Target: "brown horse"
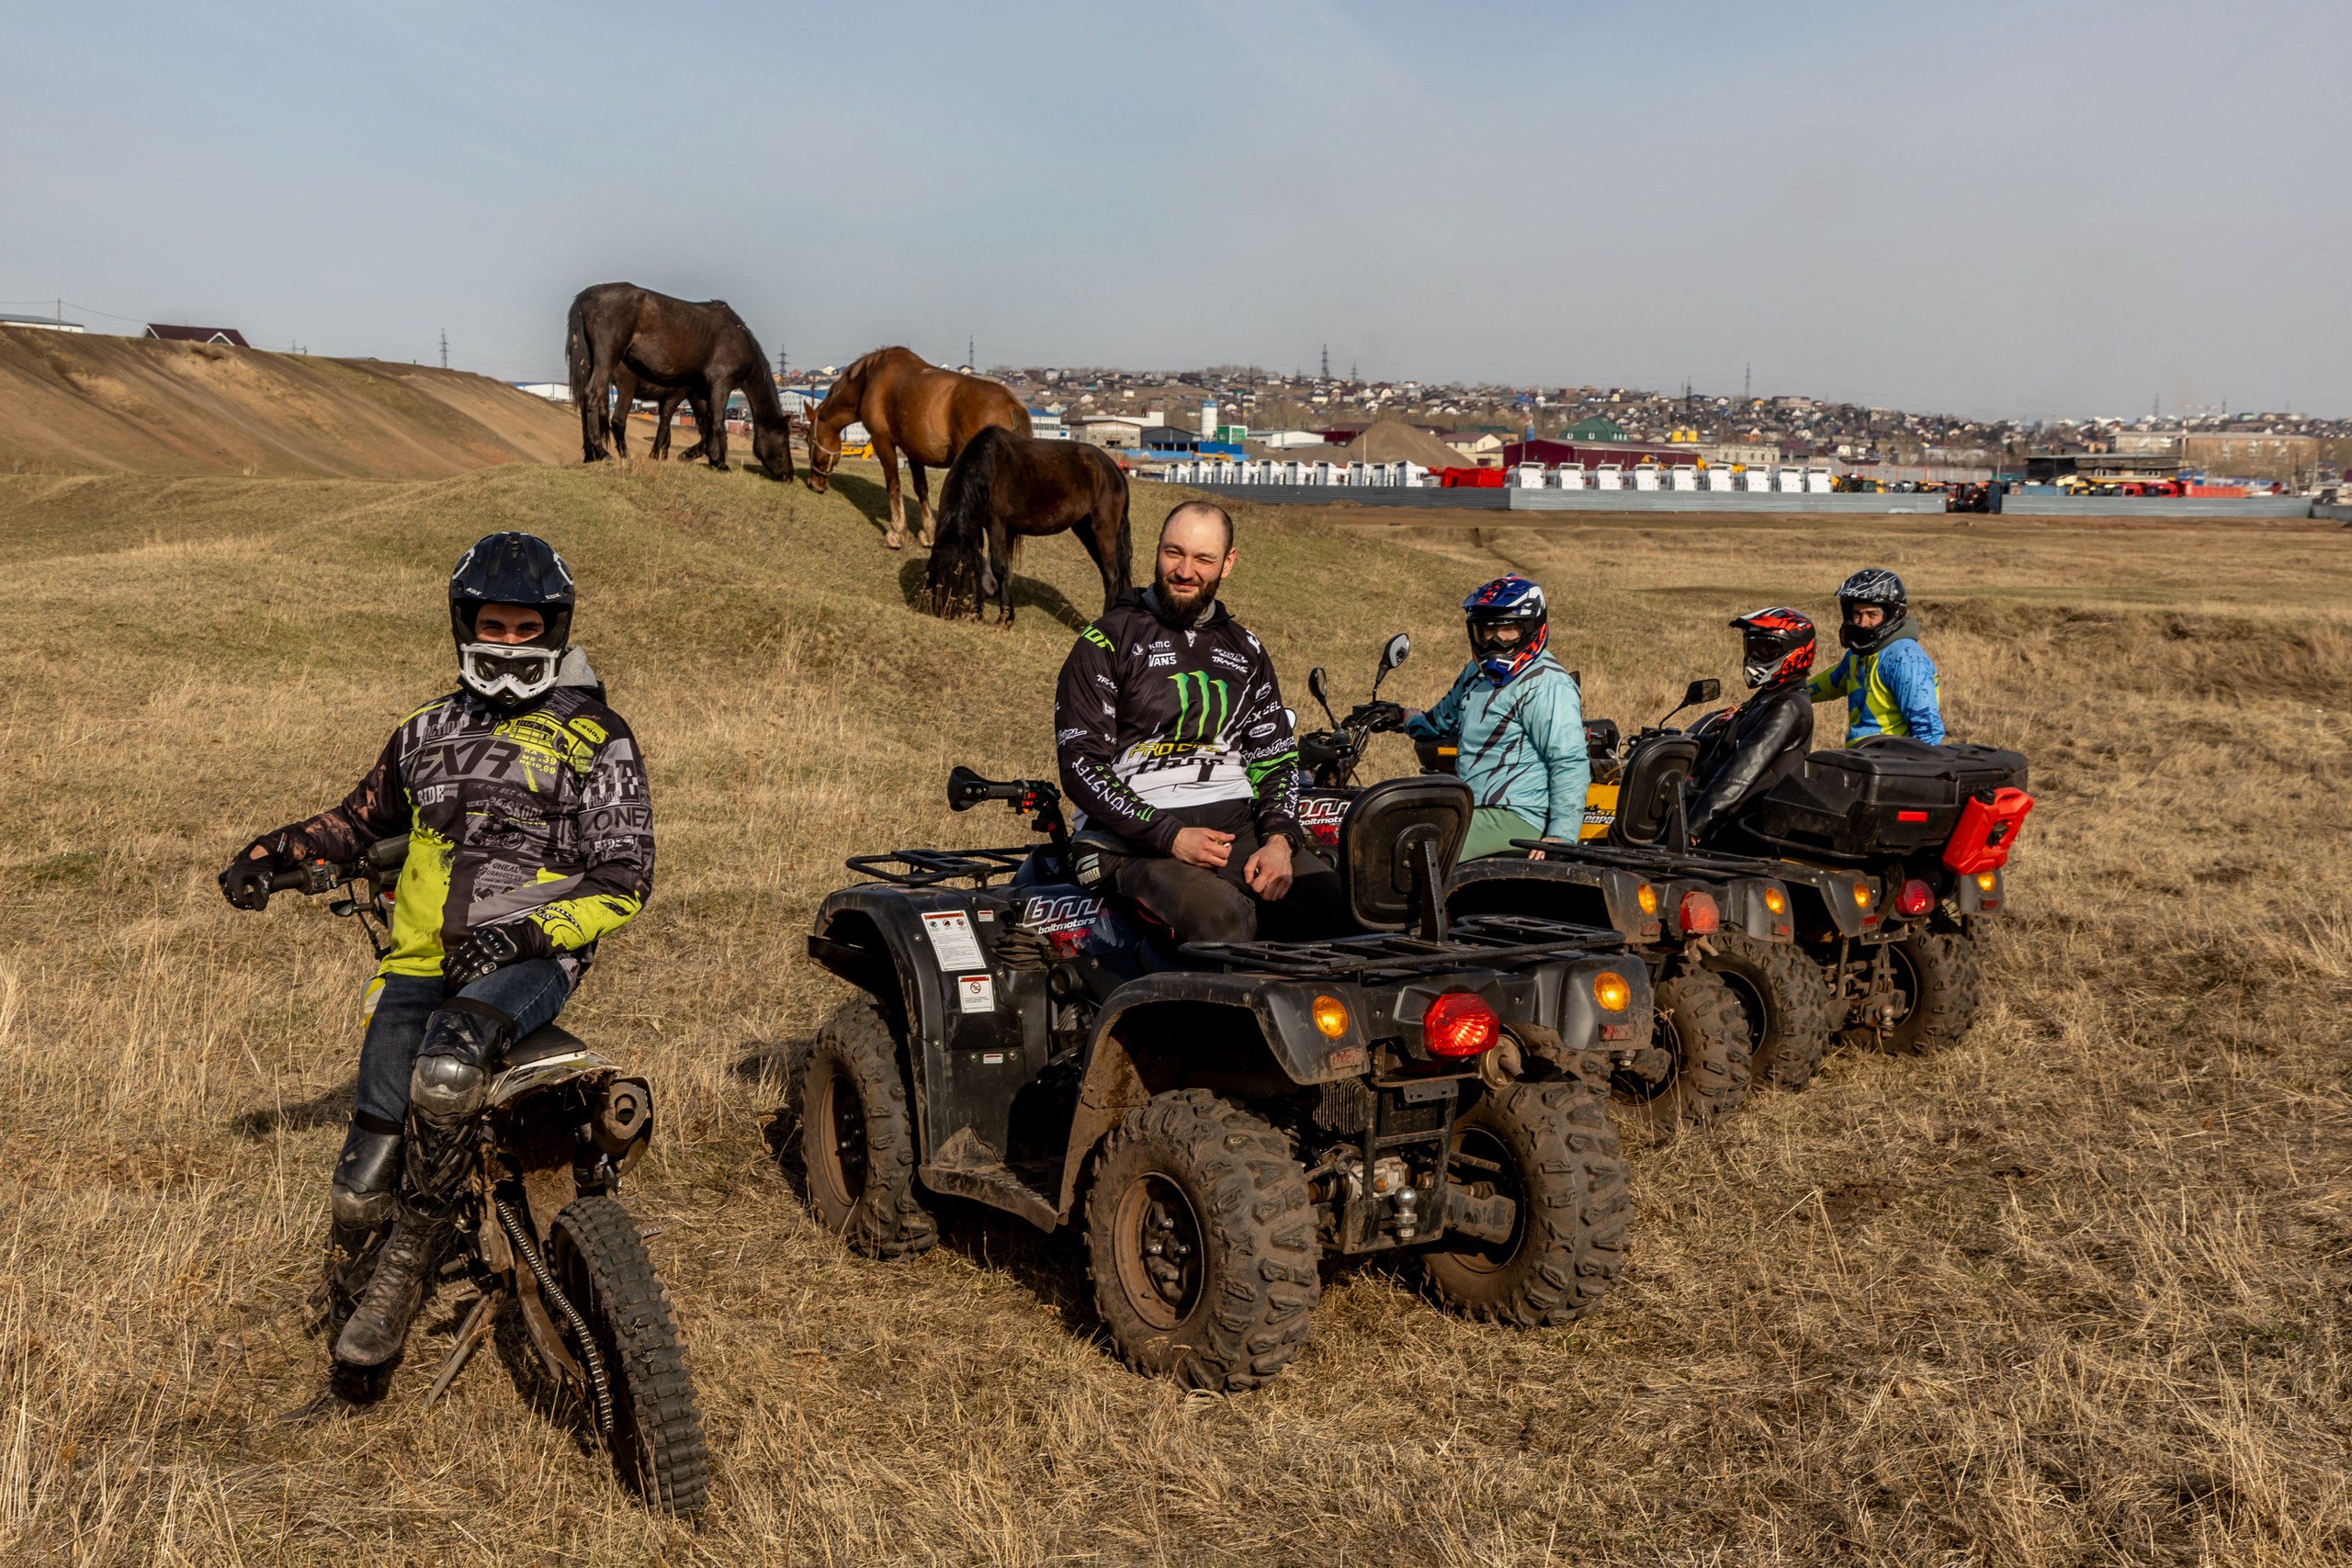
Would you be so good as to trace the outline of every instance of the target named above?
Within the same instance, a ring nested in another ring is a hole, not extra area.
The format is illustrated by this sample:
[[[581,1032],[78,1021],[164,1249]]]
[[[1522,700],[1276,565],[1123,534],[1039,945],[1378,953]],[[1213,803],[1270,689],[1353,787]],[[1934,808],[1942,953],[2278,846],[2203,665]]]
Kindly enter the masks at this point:
[[[932,367],[908,349],[893,345],[866,354],[842,372],[809,421],[808,442],[811,489],[822,492],[841,457],[842,433],[853,421],[864,423],[884,473],[890,518],[885,543],[889,548],[901,548],[907,537],[897,458],[903,454],[909,463],[920,508],[920,543],[927,548],[934,542],[934,526],[924,465],[947,468],[978,431],[998,426],[1027,438],[1032,429],[1026,408],[1000,382]]]
[[[584,462],[606,457],[603,438],[610,422],[607,393],[623,371],[650,388],[682,390],[695,400],[703,449],[712,468],[727,468],[726,406],[732,392],[741,390],[751,409],[755,457],[772,478],[784,480],[794,477],[787,420],[766,367],[764,355],[741,319],[722,300],[690,303],[622,282],[584,288],[575,299],[569,312],[567,350],[572,395],[582,422]]]
[[[615,455],[627,458],[627,425],[640,393],[636,375],[624,365],[616,369],[613,379],[616,391],[609,425]],[[657,402],[656,426],[648,455],[657,461],[667,456],[671,442],[673,419],[680,404],[689,400],[685,388],[656,388],[647,389],[647,396]],[[691,406],[692,418],[698,432],[708,430],[708,413],[704,406],[696,402]],[[681,461],[690,461],[705,453],[707,442],[699,440],[680,455]]]
[[[969,598],[976,617],[993,597],[1008,627],[1013,619],[1011,561],[1021,537],[1045,536],[1073,527],[1102,575],[1105,612],[1130,585],[1131,554],[1127,480],[1114,460],[1101,449],[1067,441],[1032,439],[992,425],[977,433],[956,459],[943,487],[938,542],[928,565],[933,614],[952,618]]]

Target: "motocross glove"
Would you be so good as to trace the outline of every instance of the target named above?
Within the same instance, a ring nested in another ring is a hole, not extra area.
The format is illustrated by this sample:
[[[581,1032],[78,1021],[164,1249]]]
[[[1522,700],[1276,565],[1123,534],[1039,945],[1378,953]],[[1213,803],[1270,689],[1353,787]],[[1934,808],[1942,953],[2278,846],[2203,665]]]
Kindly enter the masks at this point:
[[[444,958],[445,988],[452,994],[503,967],[519,963],[553,956],[557,949],[538,923],[524,919],[477,928],[467,934]]]
[[[229,904],[240,909],[257,910],[265,908],[269,897],[269,882],[287,863],[288,843],[285,832],[279,831],[254,840],[218,874],[217,879]]]

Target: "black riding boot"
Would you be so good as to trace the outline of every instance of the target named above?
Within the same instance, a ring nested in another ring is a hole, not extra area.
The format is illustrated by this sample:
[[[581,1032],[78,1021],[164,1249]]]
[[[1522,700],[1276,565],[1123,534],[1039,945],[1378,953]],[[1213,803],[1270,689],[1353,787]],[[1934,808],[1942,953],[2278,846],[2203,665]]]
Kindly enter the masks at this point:
[[[405,1158],[407,1192],[390,1238],[380,1251],[373,1278],[336,1342],[336,1360],[358,1367],[379,1367],[400,1354],[408,1328],[424,1301],[463,1185],[474,1125],[487,1090],[487,1069],[497,1062],[512,1036],[512,1020],[494,1009],[459,998],[445,1005],[429,1021],[412,1075]]]
[[[373,1273],[377,1258],[396,1219],[401,1143],[400,1126],[373,1117],[355,1116],[335,1168],[332,1189],[331,1224],[326,1261],[327,1335],[331,1345],[339,1335]]]

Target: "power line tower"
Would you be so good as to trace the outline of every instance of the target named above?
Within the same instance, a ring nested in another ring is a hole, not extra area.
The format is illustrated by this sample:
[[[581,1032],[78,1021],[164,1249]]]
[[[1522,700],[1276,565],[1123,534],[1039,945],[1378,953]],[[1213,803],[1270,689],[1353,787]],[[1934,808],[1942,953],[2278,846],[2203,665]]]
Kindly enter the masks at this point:
[[[1328,342],[1322,347],[1321,357],[1320,378],[1326,381],[1330,379],[1330,372]]]
[[[1744,367],[1743,383],[1743,401],[1752,401],[1752,363]]]
[[[978,370],[975,344],[975,339],[967,334],[967,349],[966,364],[974,369]]]
[[[788,378],[788,358],[786,349],[780,343],[777,356],[777,378],[780,382]]]
[[[446,327],[440,332],[440,367],[446,371],[448,367],[448,346]]]

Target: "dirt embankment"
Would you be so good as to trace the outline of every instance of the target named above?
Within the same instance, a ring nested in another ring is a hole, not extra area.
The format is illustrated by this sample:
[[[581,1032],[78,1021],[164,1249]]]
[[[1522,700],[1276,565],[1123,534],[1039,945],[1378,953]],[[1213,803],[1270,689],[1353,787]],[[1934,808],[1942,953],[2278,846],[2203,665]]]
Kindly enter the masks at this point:
[[[345,360],[142,339],[0,328],[0,472],[431,479],[510,463],[550,464],[577,459],[578,425],[571,411],[479,375],[367,360]]]

